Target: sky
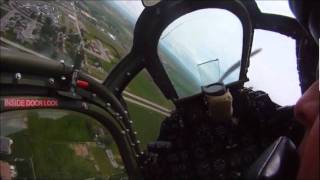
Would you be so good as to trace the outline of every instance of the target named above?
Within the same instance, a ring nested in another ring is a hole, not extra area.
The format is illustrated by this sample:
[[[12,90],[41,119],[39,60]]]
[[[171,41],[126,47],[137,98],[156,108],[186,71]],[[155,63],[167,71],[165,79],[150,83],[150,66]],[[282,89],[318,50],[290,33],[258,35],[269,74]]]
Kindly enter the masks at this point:
[[[173,72],[174,70],[178,73],[168,73],[170,79],[172,80],[178,75],[179,71],[185,71],[180,73],[190,78],[183,79],[186,81],[180,84],[185,85],[193,85],[197,86],[196,91],[190,94],[190,92],[178,92],[179,97],[185,97],[201,92],[201,86],[205,86],[219,81],[220,77],[228,68],[241,59],[242,51],[243,28],[241,23],[237,16],[226,10],[220,9],[214,9],[210,8],[196,11],[188,14],[174,21],[165,29],[160,38],[160,42],[162,46],[161,50],[166,47],[170,53],[172,58],[165,58],[172,61],[170,62],[175,64],[169,71]],[[229,83],[237,81],[239,76],[239,69],[227,77],[225,83]],[[176,68],[176,64],[180,64],[178,67],[185,67],[183,68]],[[168,70],[171,66],[166,66],[166,70]],[[215,58],[218,62],[212,62]],[[176,62],[172,62],[173,58]],[[195,80],[195,83],[190,82]],[[159,58],[163,61],[165,59]],[[169,64],[168,60],[165,62]]]
[[[288,1],[286,0],[277,0],[279,1],[273,0],[256,0],[258,6],[260,10],[264,13],[268,13],[282,15],[294,18],[294,16],[289,7]]]
[[[258,90],[263,90],[270,94],[272,100],[281,105],[293,105],[301,95],[296,65],[295,48],[295,40],[290,38],[276,33],[260,30],[255,30],[255,32],[252,50],[262,48],[262,51],[258,54],[250,59],[250,65],[248,75],[250,81],[244,85]],[[293,17],[294,17],[290,9],[287,1],[283,0],[279,1],[257,1],[257,4],[260,10],[265,13],[270,13]],[[140,1],[116,1],[116,5],[125,15],[130,16],[130,21],[134,24],[144,7]]]
[[[280,34],[262,30],[256,30],[254,36],[252,49],[262,48],[262,52],[251,58],[248,74],[250,81],[245,85],[251,87],[257,90],[265,90],[271,97],[271,99],[281,105],[294,105],[301,95],[297,70],[296,59],[295,40]],[[292,17],[294,17],[290,9],[287,1],[257,1],[258,6],[262,12],[282,15]]]

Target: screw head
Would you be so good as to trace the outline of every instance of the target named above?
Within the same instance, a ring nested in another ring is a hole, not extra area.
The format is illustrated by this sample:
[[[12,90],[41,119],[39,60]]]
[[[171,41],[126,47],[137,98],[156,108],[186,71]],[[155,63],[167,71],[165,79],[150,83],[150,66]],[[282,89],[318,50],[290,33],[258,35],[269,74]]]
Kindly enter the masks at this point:
[[[15,75],[15,79],[18,80],[20,80],[22,77],[21,73],[16,73]]]
[[[87,110],[88,108],[88,107],[87,103],[82,103],[82,107]]]
[[[50,85],[53,85],[55,82],[54,78],[49,78],[48,82],[49,82]]]

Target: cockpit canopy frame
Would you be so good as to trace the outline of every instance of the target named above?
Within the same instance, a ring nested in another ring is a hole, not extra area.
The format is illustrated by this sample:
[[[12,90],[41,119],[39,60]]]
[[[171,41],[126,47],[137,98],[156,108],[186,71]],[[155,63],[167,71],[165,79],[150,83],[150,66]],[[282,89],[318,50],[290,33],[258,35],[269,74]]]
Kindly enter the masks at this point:
[[[181,0],[179,1],[162,1],[153,6],[146,7],[140,16],[135,26],[133,46],[129,54],[114,68],[105,81],[104,85],[111,89],[117,97],[121,99],[121,93],[132,79],[137,74],[145,67],[166,98],[170,99],[175,101],[179,99],[177,93],[168,76],[159,58],[157,51],[158,43],[161,35],[165,28],[174,21],[182,16],[200,9],[215,8],[223,9],[229,11],[238,17],[243,26],[243,45],[239,81],[228,85],[234,87],[242,87],[244,82],[248,81],[247,73],[250,62],[250,55],[254,32],[254,29],[259,29],[273,31],[290,37],[296,39],[297,49],[303,50],[297,53],[297,63],[302,93],[312,83],[316,76],[314,65],[317,61],[317,56],[308,56],[308,62],[305,57],[307,49],[317,49],[317,45],[314,42],[311,36],[295,19],[278,15],[262,13],[254,0],[247,1],[241,0],[237,0],[227,1],[223,0],[209,1],[197,1]],[[302,42],[306,42],[304,45]]]

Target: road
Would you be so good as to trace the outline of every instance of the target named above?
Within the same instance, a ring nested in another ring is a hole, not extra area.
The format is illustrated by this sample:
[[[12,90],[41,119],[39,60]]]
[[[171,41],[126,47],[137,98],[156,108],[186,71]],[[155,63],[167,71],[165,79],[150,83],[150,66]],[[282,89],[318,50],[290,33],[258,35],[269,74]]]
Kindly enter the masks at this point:
[[[114,155],[111,149],[106,149],[105,151],[107,156],[109,159],[110,163],[113,167],[114,168],[119,168],[119,165],[115,159]]]
[[[169,116],[171,111],[155,103],[143,98],[129,92],[125,91],[124,91],[123,95],[125,99],[129,101],[130,102],[143,107],[166,116]],[[2,37],[0,37],[0,40],[3,42],[8,44],[13,47],[26,52],[45,59],[55,61],[55,60],[45,56],[41,54],[30,49],[24,47],[16,43]],[[92,78],[101,83],[102,81],[94,77],[89,75]]]
[[[144,103],[154,107],[155,108],[159,109],[167,113],[169,113],[172,111],[159,105],[150,101],[140,97],[127,91],[123,91],[123,94],[134,99],[136,99]]]
[[[170,115],[169,113],[162,111],[153,107],[149,105],[147,105],[143,103],[138,101],[125,96],[123,96],[126,101],[136,104],[145,108],[161,114],[167,117],[171,116]]]
[[[125,100],[130,101],[130,102],[138,105],[148,109],[159,113],[168,117],[169,117],[172,111],[157,104],[153,102],[136,95],[127,91],[123,91],[123,96]],[[89,75],[90,77],[94,79],[98,82],[102,83],[102,81],[94,77]]]

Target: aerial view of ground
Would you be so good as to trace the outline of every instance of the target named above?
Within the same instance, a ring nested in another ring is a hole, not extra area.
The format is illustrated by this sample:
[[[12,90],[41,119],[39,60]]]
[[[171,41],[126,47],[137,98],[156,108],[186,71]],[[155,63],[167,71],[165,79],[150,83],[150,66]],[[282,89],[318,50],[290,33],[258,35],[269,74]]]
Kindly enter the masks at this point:
[[[114,2],[105,3],[104,1],[42,1],[2,0],[1,9],[1,26],[0,31],[1,39],[1,43],[8,44],[21,50],[54,60],[63,60],[67,63],[72,64],[80,59],[75,58],[75,51],[80,43],[84,44],[84,50],[85,54],[82,63],[82,69],[90,75],[99,80],[103,81],[114,66],[125,56],[130,52],[133,36],[133,25],[126,21],[126,17],[122,17],[109,3],[116,3]],[[145,72],[142,72],[128,88],[128,91],[170,109],[172,106],[162,95],[159,90],[153,83]]]
[[[124,167],[116,145],[108,131],[92,118],[82,114],[69,111],[57,110],[42,110],[40,111],[34,110],[32,111],[26,111],[7,113],[1,114],[1,136],[5,136],[9,137],[14,141],[12,158],[10,159],[16,166],[19,173],[18,177],[59,179],[63,178],[70,179],[80,179],[94,177],[108,177],[125,175]],[[148,143],[155,140],[158,135],[160,123],[165,117],[144,108],[128,102],[129,113],[134,121],[134,126],[138,133],[137,137],[141,142],[141,147],[144,149]],[[3,130],[12,128],[16,130],[8,132]],[[15,120],[15,124],[11,122]]]
[[[134,24],[121,14],[112,1],[62,1],[0,0],[0,24],[0,37],[1,45],[10,48],[14,48],[43,58],[48,60],[63,61],[67,64],[73,64],[78,61],[82,61],[81,69],[98,81],[103,81],[118,62],[129,53],[132,45]],[[46,110],[36,111],[36,110],[1,114],[1,136],[9,137],[15,142],[12,146],[13,152],[8,160],[17,167],[18,178],[39,179],[119,179],[127,177],[116,145],[107,130],[94,120],[87,116],[75,112]],[[161,121],[165,119],[173,109],[173,104],[164,97],[159,89],[152,80],[148,72],[144,70],[138,74],[125,90],[123,96],[127,103],[129,114],[134,123],[134,128],[138,132],[137,137],[141,142],[141,146],[144,150],[146,145],[157,138]],[[85,54],[82,59],[76,58],[75,53],[81,43]]]
[[[25,111],[21,112],[27,119],[25,128],[11,134],[6,135],[14,140],[13,151],[13,157],[15,158],[10,160],[16,165],[18,172],[18,178],[26,177],[40,179],[83,179],[93,177],[107,177],[118,176],[125,173],[124,167],[118,152],[110,135],[104,128],[94,120],[89,117],[82,114],[68,111],[56,110],[47,110],[35,111]],[[16,117],[15,113],[6,113],[7,118],[11,116],[11,118]],[[4,122],[2,125],[7,129],[8,124]],[[50,118],[52,114],[60,116]],[[105,153],[109,151],[109,156]]]

